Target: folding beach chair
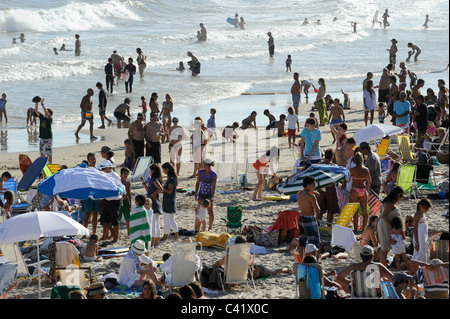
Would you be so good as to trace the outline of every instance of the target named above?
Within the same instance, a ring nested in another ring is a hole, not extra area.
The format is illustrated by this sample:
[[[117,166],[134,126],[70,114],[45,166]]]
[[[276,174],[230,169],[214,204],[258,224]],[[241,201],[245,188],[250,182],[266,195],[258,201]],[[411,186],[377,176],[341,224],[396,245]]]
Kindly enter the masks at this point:
[[[255,290],[256,288],[253,277],[253,265],[255,262],[255,249],[253,249],[253,254],[251,254],[250,250],[253,243],[241,243],[239,244],[234,244],[226,246],[225,267],[225,278],[223,283],[232,285],[242,283],[247,283],[251,281]],[[225,292],[224,285],[223,287],[222,287]]]
[[[377,290],[380,286],[380,276],[379,272],[374,270],[370,271],[364,270],[355,270],[350,273],[351,281],[351,299],[378,299],[378,292]]]
[[[242,233],[242,229],[244,222],[248,220],[246,219],[242,220],[242,215],[243,207],[241,206],[237,206],[233,207],[228,207],[227,210],[227,218],[222,218],[222,220],[226,222],[227,232],[227,233],[232,234],[240,234]]]
[[[12,244],[4,244],[0,245],[0,250],[6,259],[17,264],[18,264],[17,273],[17,277],[23,277],[28,280],[27,286],[29,286],[33,278],[37,278],[39,275],[39,269],[41,269],[41,274],[46,274],[48,279],[48,272],[41,266],[45,264],[50,263],[50,260],[46,259],[47,260],[41,260],[35,263],[27,263],[17,243]],[[34,270],[30,273],[30,268]]]
[[[351,253],[354,258],[360,260],[360,253],[361,249],[358,241],[352,229],[338,225],[334,225],[332,228],[331,243],[332,246],[336,246],[343,247],[347,253]]]
[[[17,189],[18,187],[18,183],[15,177],[13,177],[7,181],[4,182],[4,187],[3,185],[4,190],[8,189],[14,193],[15,197],[15,201],[12,206],[11,208],[11,212],[12,214],[19,213],[23,213],[27,212],[31,210],[31,206],[29,203],[21,202],[19,197],[20,193]],[[4,200],[4,195],[0,193],[0,198],[3,202]]]
[[[170,266],[170,271],[166,273],[166,278],[170,278],[168,283],[170,291],[172,291],[172,287],[177,286],[181,286],[186,285],[195,280],[200,280],[201,260],[201,256],[198,257],[197,248],[199,245],[200,249],[200,255],[202,250],[202,244],[199,242],[194,242],[192,243],[181,243],[174,246],[174,251],[172,257],[172,262]]]
[[[239,192],[238,164],[237,158],[231,154],[230,155],[226,154],[222,154],[218,161],[215,164],[215,171],[217,175],[216,186],[216,191],[220,194],[234,193]],[[219,184],[236,184],[237,189],[224,191],[219,190]]]
[[[377,147],[376,151],[380,159],[380,160],[385,158],[386,156],[390,141],[390,140],[386,138],[387,139],[381,139],[381,141],[377,146]]]
[[[43,170],[44,179],[45,178],[47,178],[51,176],[61,170],[61,169],[60,165],[56,164],[48,164],[50,163],[46,164]]]
[[[245,174],[244,187],[248,187],[250,185],[256,185],[258,182],[257,174],[254,167],[253,168],[253,164],[256,160],[256,158],[252,159],[251,158],[247,158],[245,166]]]
[[[368,196],[368,218],[369,218],[374,215],[378,214],[381,208],[382,204],[378,197],[370,190]],[[363,226],[363,218],[359,217],[358,220],[358,230],[362,230]],[[362,212],[360,207],[359,209],[362,216]]]
[[[401,160],[404,162],[410,163],[414,162],[415,158],[415,157],[412,151],[412,147],[409,135],[404,135],[398,134],[400,135],[397,135],[399,151],[400,152]]]
[[[394,287],[392,282],[388,281],[380,280],[381,291],[383,299],[400,299]]]
[[[397,185],[402,187],[406,195],[411,193],[415,198],[414,186],[415,182],[416,166],[414,165],[401,165],[399,169],[399,171],[397,179]]]
[[[77,286],[83,289],[89,286],[93,282],[92,277],[92,272],[91,267],[77,267],[73,265],[65,267],[55,267],[55,273],[54,282],[57,282],[57,278],[58,274],[62,285],[71,286]]]
[[[347,203],[340,214],[338,219],[336,223],[336,225],[341,225],[339,226],[347,227],[347,226],[352,218],[356,212],[360,207],[360,203]]]
[[[444,262],[448,262],[449,260],[449,240],[432,240],[431,243],[432,247],[431,256],[432,254],[431,259],[437,258]]]
[[[418,271],[419,275],[421,273],[423,277],[423,285],[426,299],[439,299],[444,298],[448,300],[449,282],[449,267],[440,267],[433,269],[425,267],[421,267]]]
[[[141,177],[144,177],[145,173],[148,171],[152,161],[152,157],[150,156],[142,156],[144,157],[139,157],[136,162],[132,174],[130,178],[131,182],[135,182],[139,181]]]
[[[324,299],[325,294],[324,292],[323,271],[321,266],[317,263],[303,263],[295,262],[293,268],[295,280],[295,298],[304,299]]]

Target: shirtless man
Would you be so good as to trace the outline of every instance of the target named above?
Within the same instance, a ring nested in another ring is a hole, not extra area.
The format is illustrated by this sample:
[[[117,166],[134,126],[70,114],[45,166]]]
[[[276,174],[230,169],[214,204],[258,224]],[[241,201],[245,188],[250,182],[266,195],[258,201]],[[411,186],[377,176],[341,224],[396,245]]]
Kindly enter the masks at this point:
[[[411,42],[407,44],[408,48],[411,48],[412,50],[411,56],[414,55],[414,61],[416,62],[418,61],[418,57],[421,53],[421,50],[419,46],[415,45]],[[408,59],[407,58],[406,62],[409,62],[409,58],[410,58],[409,56]]]
[[[416,99],[421,93],[420,88],[424,87],[425,81],[423,79],[419,79],[417,82],[416,87],[415,85],[412,89],[412,93],[411,97],[412,97],[415,102],[416,100],[416,104],[418,103]]]
[[[392,70],[395,70],[396,58],[396,54],[398,51],[397,45],[398,41],[396,39],[392,39],[391,42],[392,43],[390,49],[386,49],[388,52],[389,50],[389,63],[392,64]]]
[[[198,59],[189,51],[188,50],[187,55],[191,58],[191,62],[190,60],[192,66],[191,70],[192,72],[192,76],[197,76],[200,72],[200,67],[201,65]]]
[[[134,150],[133,168],[137,159],[144,156],[145,140],[145,130],[144,117],[142,113],[138,113],[136,121],[131,123],[128,131],[128,137],[130,140]]]
[[[353,148],[356,146],[356,142],[354,138],[352,137],[347,139],[347,141],[345,145],[341,147],[336,149],[335,156],[336,162],[338,166],[346,167],[348,163],[349,160],[354,157],[354,152]]]
[[[425,23],[421,26],[424,27],[426,28],[424,29],[428,29],[428,23],[430,22],[434,22],[429,19],[429,15],[427,13],[426,16]]]
[[[335,280],[336,282],[340,284],[342,288],[346,293],[350,293],[350,286],[351,280],[347,278],[351,273],[352,271],[357,270],[366,271],[373,270],[379,272],[379,276],[382,278],[386,278],[387,280],[392,281],[393,273],[386,268],[383,264],[373,261],[374,253],[373,247],[366,245],[361,248],[360,254],[362,262],[352,264],[343,269],[338,275]],[[372,280],[367,280],[366,282],[372,283]],[[376,276],[375,272],[372,276]],[[377,282],[375,280],[374,284]]]
[[[298,251],[302,260],[304,259],[306,243],[313,244],[318,248],[320,244],[320,237],[319,230],[316,218],[316,215],[320,214],[320,209],[317,200],[320,195],[315,189],[316,185],[316,179],[311,176],[306,176],[303,181],[303,190],[297,193],[297,202],[301,213],[299,221],[299,244]]]
[[[154,112],[151,112],[150,117],[150,122],[147,123],[144,128],[145,132],[146,148],[146,156],[152,156],[153,162],[156,163],[161,163],[161,146],[160,137],[163,133],[163,124],[158,121],[158,114]]]
[[[92,110],[93,102],[92,97],[94,93],[93,89],[89,88],[86,95],[82,98],[80,105],[81,111],[81,116],[82,118],[81,123],[78,127],[75,136],[78,140],[79,139],[79,135],[78,134],[82,127],[84,127],[86,120],[88,120],[90,125],[90,136],[91,140],[96,139],[97,139],[97,137],[93,135],[93,127],[94,123],[93,120],[94,116]]]
[[[294,80],[294,82],[291,88],[291,90],[293,105],[295,112],[296,115],[298,115],[298,109],[300,101],[302,85],[300,81],[299,80],[299,75],[296,71],[293,76]]]
[[[123,57],[122,56],[118,54],[116,50],[114,50],[112,55],[111,56],[116,74],[117,78],[121,77],[120,76],[122,67],[125,66],[125,62]]]
[[[207,31],[203,24],[204,23],[200,23],[200,25],[199,25],[201,29],[200,31],[200,35],[199,40],[202,41],[206,41],[207,39]]]
[[[330,132],[331,132],[333,137],[333,142],[331,143],[334,143],[336,139],[336,135],[338,128],[341,123],[345,122],[345,116],[344,111],[342,107],[338,98],[335,98],[331,107],[330,108],[329,118]]]

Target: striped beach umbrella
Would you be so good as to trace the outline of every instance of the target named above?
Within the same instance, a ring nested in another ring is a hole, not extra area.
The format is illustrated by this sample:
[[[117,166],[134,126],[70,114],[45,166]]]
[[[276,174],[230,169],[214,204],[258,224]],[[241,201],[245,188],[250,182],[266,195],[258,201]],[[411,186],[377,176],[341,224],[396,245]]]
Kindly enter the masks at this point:
[[[297,173],[290,177],[284,182],[277,187],[278,192],[282,194],[289,195],[296,194],[303,189],[303,179],[307,176],[312,176],[316,178],[316,189],[325,188],[341,181],[349,178],[349,172],[346,168],[335,165],[323,164],[313,164],[307,168]]]

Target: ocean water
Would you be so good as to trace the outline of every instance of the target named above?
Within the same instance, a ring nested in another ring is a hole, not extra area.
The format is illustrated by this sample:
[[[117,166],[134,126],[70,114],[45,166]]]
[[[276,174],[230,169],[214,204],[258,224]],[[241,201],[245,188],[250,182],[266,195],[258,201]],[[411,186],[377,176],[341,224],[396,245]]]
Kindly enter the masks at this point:
[[[166,93],[172,94],[175,109],[173,115],[179,117],[181,126],[189,127],[195,115],[207,120],[211,106],[217,108],[216,122],[219,127],[244,119],[252,110],[258,111],[257,123],[265,124],[268,120],[261,114],[267,107],[277,116],[285,112],[292,102],[289,93],[293,73],[286,73],[285,62],[288,53],[293,57],[292,71],[300,73],[300,78],[316,83],[319,78],[325,78],[328,85],[327,91],[334,97],[342,98],[341,89],[350,93],[352,101],[362,101],[362,81],[368,71],[373,72],[377,83],[383,67],[388,63],[388,50],[392,37],[398,40],[397,62],[405,61],[408,52],[407,43],[412,42],[423,48],[418,62],[411,62],[406,66],[426,81],[425,87],[437,88],[437,78],[449,79],[446,67],[449,62],[449,3],[445,0],[399,0],[395,1],[323,0],[302,1],[244,0],[160,0],[91,0],[87,1],[73,0],[27,0],[9,1],[1,0],[0,8],[0,91],[7,93],[8,124],[0,124],[2,136],[0,152],[15,152],[35,147],[35,143],[26,142],[34,136],[25,130],[27,108],[32,106],[31,99],[36,95],[46,97],[46,106],[54,110],[54,128],[62,131],[58,145],[69,145],[76,142],[72,133],[80,122],[80,102],[88,88],[94,88],[97,81],[104,81],[104,66],[114,50],[126,58],[136,58],[136,48],[140,47],[148,57],[144,80],[135,77],[132,94],[126,94],[123,81],[108,100],[107,114],[110,118],[115,107],[128,97],[132,100],[131,111],[133,119],[139,110],[140,96],[146,96],[148,102],[152,92],[158,92],[160,106]],[[187,71],[181,73],[175,70],[180,60],[187,64],[187,51],[191,51],[202,62],[201,74],[195,78]],[[82,42],[81,57],[76,57],[73,51],[61,52],[57,56],[52,53],[53,47],[59,48],[64,43],[68,49],[74,49],[75,33],[80,34]],[[374,14],[379,9],[378,19],[387,7],[390,15],[388,28],[371,27]],[[246,20],[246,30],[236,29],[225,21],[227,17],[232,17],[236,12]],[[201,21],[208,31],[208,41],[199,43],[195,37]],[[306,117],[316,94],[311,91],[309,103],[302,97],[301,115]],[[275,38],[275,57],[269,58],[267,42],[269,30]],[[19,37],[20,33],[25,33],[26,43],[12,44],[12,37]],[[431,20],[427,31],[422,27],[427,13]],[[244,93],[284,93],[273,95],[240,95]],[[357,33],[353,33],[350,21],[357,21]],[[302,26],[303,18],[308,18],[310,25]],[[19,136],[23,136],[23,144],[14,142]],[[96,94],[93,101],[96,107],[98,99]],[[94,125],[100,125],[98,115]],[[84,134],[81,140],[87,140],[88,135]],[[315,23],[320,18],[321,26]],[[82,132],[87,133],[87,125]]]

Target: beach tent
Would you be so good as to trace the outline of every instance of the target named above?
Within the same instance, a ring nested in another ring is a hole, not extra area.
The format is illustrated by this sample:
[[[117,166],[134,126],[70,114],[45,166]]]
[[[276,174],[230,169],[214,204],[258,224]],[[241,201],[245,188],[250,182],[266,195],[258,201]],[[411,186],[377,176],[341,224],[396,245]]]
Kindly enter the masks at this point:
[[[121,195],[125,192],[123,185],[119,185],[116,181],[112,180],[108,175],[96,169],[90,168],[83,168],[77,167],[75,168],[65,169],[58,172],[47,178],[40,183],[38,187],[38,191],[45,195],[52,196],[58,195],[64,198],[79,199],[81,200],[89,198],[96,199],[102,199]]]
[[[402,133],[402,129],[396,126],[388,124],[372,124],[357,130],[353,136],[357,145],[363,142],[368,142],[376,140],[381,139],[386,136],[401,134]]]
[[[38,283],[39,289],[39,298],[41,298],[41,282],[40,278],[41,272],[39,261],[39,238],[44,237],[71,236],[89,236],[89,230],[71,218],[61,213],[45,211],[35,211],[14,216],[0,224],[0,244],[9,244],[26,241],[33,240],[37,242],[38,273],[39,275]]]
[[[303,179],[307,176],[312,176],[316,178],[316,189],[321,188],[325,188],[341,181],[350,177],[350,173],[346,168],[335,165],[323,164],[314,164],[301,171],[293,175],[287,179],[277,187],[277,191],[282,194],[289,195],[296,194],[303,189]]]

